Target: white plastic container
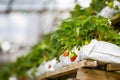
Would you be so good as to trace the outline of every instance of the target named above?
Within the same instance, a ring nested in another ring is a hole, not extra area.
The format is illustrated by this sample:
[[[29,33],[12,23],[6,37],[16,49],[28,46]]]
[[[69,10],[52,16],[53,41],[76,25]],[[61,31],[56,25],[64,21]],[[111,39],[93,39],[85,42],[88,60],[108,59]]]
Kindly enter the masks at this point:
[[[110,63],[120,63],[120,47],[114,44],[108,42],[102,41],[98,41],[94,39],[92,40],[91,40],[90,44],[83,46],[80,51],[79,54],[81,60],[88,59],[92,59],[105,62]]]

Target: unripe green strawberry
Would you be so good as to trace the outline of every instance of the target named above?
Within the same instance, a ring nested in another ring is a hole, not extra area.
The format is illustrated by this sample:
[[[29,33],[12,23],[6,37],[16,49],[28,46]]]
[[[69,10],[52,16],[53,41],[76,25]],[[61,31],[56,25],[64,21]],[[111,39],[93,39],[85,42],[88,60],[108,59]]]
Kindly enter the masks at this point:
[[[50,63],[48,66],[49,70],[51,67]]]
[[[113,3],[111,2],[109,2],[108,5],[111,9],[113,7]]]
[[[90,43],[87,41],[84,42],[86,46],[87,45]]]

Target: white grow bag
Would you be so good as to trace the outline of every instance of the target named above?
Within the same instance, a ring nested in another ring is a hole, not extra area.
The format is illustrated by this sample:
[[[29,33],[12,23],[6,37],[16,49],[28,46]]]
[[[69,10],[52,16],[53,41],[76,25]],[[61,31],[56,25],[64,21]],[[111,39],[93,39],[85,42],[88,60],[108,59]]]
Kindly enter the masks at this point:
[[[114,44],[103,41],[98,41],[94,39],[92,40],[91,40],[90,44],[83,46],[79,52],[79,55],[81,60],[88,59],[92,59],[105,62],[110,63],[120,63],[120,47],[119,47]]]
[[[53,59],[47,62],[45,62],[40,65],[39,66],[35,75],[37,76],[41,76],[39,75],[46,73],[44,72],[53,71],[55,70],[55,66],[57,63],[57,62],[56,58]]]

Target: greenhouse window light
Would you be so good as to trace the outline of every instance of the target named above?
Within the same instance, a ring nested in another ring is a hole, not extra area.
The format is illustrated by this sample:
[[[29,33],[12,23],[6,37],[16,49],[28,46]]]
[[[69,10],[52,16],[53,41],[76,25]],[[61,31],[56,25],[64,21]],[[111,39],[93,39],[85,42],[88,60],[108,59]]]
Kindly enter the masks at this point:
[[[7,51],[10,49],[10,45],[9,42],[5,41],[1,44],[1,46],[2,50],[6,52]]]

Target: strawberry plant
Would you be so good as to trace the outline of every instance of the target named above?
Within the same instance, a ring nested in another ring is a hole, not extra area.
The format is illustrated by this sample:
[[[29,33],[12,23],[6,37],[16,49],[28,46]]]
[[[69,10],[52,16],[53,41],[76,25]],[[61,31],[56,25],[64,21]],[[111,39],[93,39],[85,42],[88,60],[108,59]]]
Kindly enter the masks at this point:
[[[90,16],[87,18],[76,17],[74,20],[74,18],[70,18],[62,22],[62,23],[59,30],[55,31],[55,33],[53,33],[52,38],[51,40],[54,41],[56,40],[56,43],[59,44],[54,47],[58,52],[55,52],[59,54],[58,55],[64,52],[61,52],[67,50],[65,49],[70,49],[74,47],[75,46],[80,46],[78,45],[82,46],[89,43],[91,39],[103,40],[106,41],[114,43],[118,45],[120,45],[120,42],[117,40],[120,40],[120,36],[116,31],[115,32],[113,28],[109,23],[107,18],[92,16]]]

